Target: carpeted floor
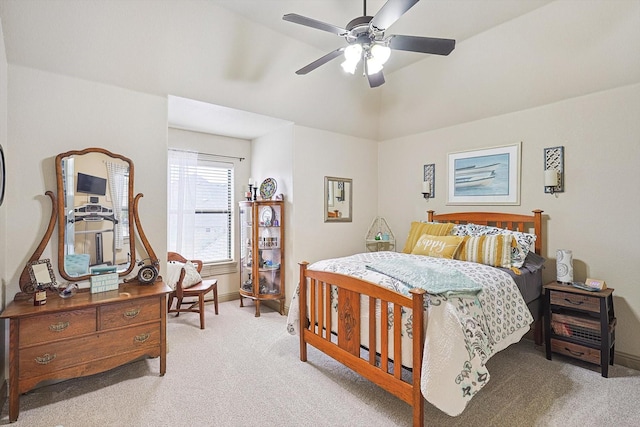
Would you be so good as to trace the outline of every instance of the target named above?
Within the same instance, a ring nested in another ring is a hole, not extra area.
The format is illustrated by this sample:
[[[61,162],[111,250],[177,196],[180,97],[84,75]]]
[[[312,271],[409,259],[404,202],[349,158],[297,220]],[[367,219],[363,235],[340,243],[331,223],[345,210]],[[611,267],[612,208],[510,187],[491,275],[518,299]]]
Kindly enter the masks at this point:
[[[178,318],[170,315],[168,321],[169,352],[167,356],[167,375],[158,377],[158,359],[142,360],[105,373],[42,387],[21,396],[19,420],[13,425],[34,427],[149,426],[411,426],[411,410],[409,406],[310,347],[307,364],[298,360],[298,339],[285,332],[285,317],[264,307],[262,317],[255,319],[253,306],[240,308],[237,300],[220,304],[220,316],[213,315],[213,306],[207,306],[206,330],[199,330],[197,315],[183,314]],[[577,363],[556,355],[552,361],[546,360],[542,350],[529,341],[523,341],[494,356],[488,363],[491,379],[486,387],[475,396],[463,414],[456,418],[449,417],[427,403],[425,413],[426,426],[637,426],[640,421],[640,372],[617,366],[611,367],[609,379],[602,378],[597,366]],[[9,424],[6,401],[0,419],[0,424]]]

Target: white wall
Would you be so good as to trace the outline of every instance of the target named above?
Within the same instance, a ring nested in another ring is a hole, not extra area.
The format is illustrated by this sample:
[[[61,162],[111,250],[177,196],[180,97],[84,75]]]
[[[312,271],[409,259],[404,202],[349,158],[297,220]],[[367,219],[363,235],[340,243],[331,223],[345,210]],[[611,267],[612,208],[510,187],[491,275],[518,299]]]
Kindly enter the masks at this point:
[[[546,106],[383,142],[380,146],[379,179],[380,214],[386,218],[403,246],[412,220],[426,219],[426,210],[431,209],[441,213],[461,210],[480,211],[503,211],[527,213],[534,209],[543,209],[546,224],[543,254],[549,259],[544,275],[545,281],[555,280],[555,254],[557,249],[572,249],[574,258],[574,280],[584,281],[587,277],[603,279],[614,289],[614,304],[618,320],[616,351],[632,356],[640,363],[640,341],[636,338],[640,326],[640,291],[633,266],[640,249],[640,226],[636,218],[640,207],[640,196],[636,190],[640,177],[640,83],[551,104]],[[510,144],[522,140],[521,206],[447,206],[447,153]],[[553,196],[543,192],[543,149],[555,146],[565,146],[565,192]],[[423,164],[436,164],[436,198],[425,202],[420,193]],[[408,170],[408,174],[398,174],[397,170]]]
[[[2,24],[0,21],[0,142],[6,157],[9,151],[7,133],[7,120],[8,98],[7,94],[8,88],[8,67],[6,57],[4,39],[2,28]],[[6,300],[8,277],[6,258],[7,249],[9,246],[6,236],[7,230],[6,202],[0,206],[0,309],[3,310],[6,306]],[[5,351],[0,352],[0,367],[5,367]],[[0,342],[5,343],[5,329],[0,327]],[[4,384],[5,375],[4,370],[0,368],[0,384]],[[5,178],[5,182],[10,182]]]
[[[101,147],[130,158],[134,164],[134,192],[144,194],[139,203],[139,213],[145,233],[157,255],[166,257],[166,222],[167,102],[164,98],[18,66],[10,65],[8,138],[16,149],[9,152],[7,162],[10,166],[11,181],[5,205],[7,222],[6,241],[12,246],[6,252],[7,299],[12,299],[14,294],[19,291],[18,282],[22,269],[42,238],[51,214],[51,204],[44,194],[47,189],[56,192],[54,156],[62,152],[90,147]],[[42,257],[57,260],[57,233],[53,237]],[[145,258],[137,253],[137,259]]]
[[[293,172],[294,180],[295,218],[293,227],[295,235],[293,256],[296,263],[303,261],[313,262],[325,258],[342,256],[364,251],[364,241],[366,233],[377,211],[378,193],[376,186],[378,172],[377,167],[378,157],[376,141],[298,126],[294,127],[295,142],[293,147],[294,157]],[[349,178],[353,179],[353,195],[352,222],[324,223],[324,176]],[[287,305],[294,290],[289,285]]]
[[[286,299],[284,304],[288,304],[292,290],[295,286],[297,276],[295,268],[295,221],[293,162],[293,148],[294,144],[293,125],[286,125],[280,129],[263,136],[252,141],[251,148],[251,176],[258,186],[258,196],[260,184],[267,178],[272,178],[277,182],[276,194],[284,194],[284,219],[285,240],[284,278]]]

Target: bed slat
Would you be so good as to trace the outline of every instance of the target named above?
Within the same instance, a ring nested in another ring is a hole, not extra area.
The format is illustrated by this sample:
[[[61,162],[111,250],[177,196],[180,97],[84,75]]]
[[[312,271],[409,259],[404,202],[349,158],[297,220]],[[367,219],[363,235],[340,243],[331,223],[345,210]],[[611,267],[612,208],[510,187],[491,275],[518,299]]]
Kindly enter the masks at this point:
[[[394,323],[393,321],[394,329],[394,361],[402,361],[401,352],[402,348],[401,344],[402,332],[402,307],[397,304],[393,304],[394,312]],[[400,379],[402,371],[401,367],[401,363],[394,362],[394,374],[395,378]]]
[[[372,297],[369,297],[369,339],[370,349],[376,349],[377,342],[376,335],[376,299]],[[369,351],[369,362],[371,365],[375,365],[376,359],[376,351]]]
[[[380,301],[381,319],[380,325],[381,341],[380,368],[383,372],[387,373],[389,372],[388,357],[388,345],[389,341],[388,330],[388,325],[389,321],[388,316],[388,305],[386,301]]]

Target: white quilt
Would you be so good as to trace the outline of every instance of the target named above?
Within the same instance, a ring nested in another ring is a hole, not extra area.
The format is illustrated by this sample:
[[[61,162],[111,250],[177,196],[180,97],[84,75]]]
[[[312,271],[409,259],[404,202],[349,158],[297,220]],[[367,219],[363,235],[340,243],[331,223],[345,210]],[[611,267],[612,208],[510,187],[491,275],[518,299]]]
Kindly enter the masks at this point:
[[[380,259],[387,260],[409,257],[433,269],[453,269],[466,276],[483,289],[476,295],[453,296],[441,295],[427,295],[425,302],[427,325],[423,357],[421,391],[426,400],[444,412],[452,416],[459,415],[473,396],[489,381],[490,376],[486,368],[486,363],[491,356],[521,339],[528,330],[533,319],[515,283],[509,274],[496,268],[476,263],[393,252],[369,252],[342,258],[323,260],[310,265],[308,269],[334,272],[357,277],[389,288],[408,296],[411,285],[366,268],[366,264]],[[295,291],[289,310],[287,329],[292,334],[296,334],[299,323],[298,290]],[[403,339],[410,339],[412,330],[410,311],[403,316]]]

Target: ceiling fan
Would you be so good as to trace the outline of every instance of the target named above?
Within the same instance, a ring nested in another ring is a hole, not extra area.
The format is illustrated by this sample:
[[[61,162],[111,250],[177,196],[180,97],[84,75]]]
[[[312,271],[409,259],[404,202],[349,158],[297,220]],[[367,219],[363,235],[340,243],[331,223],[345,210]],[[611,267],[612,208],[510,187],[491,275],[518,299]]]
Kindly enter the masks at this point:
[[[363,15],[352,20],[343,28],[293,13],[284,15],[283,20],[336,34],[346,39],[348,46],[339,48],[327,54],[295,72],[299,75],[304,75],[344,53],[345,60],[342,64],[342,68],[347,72],[354,74],[358,64],[362,60],[364,67],[364,73],[367,75],[370,87],[377,87],[385,83],[382,70],[384,63],[389,59],[391,50],[398,50],[441,55],[447,55],[455,48],[455,40],[448,39],[401,35],[391,35],[385,36],[385,31],[420,0],[388,0],[373,17],[366,14],[366,0],[363,0],[364,4]]]

